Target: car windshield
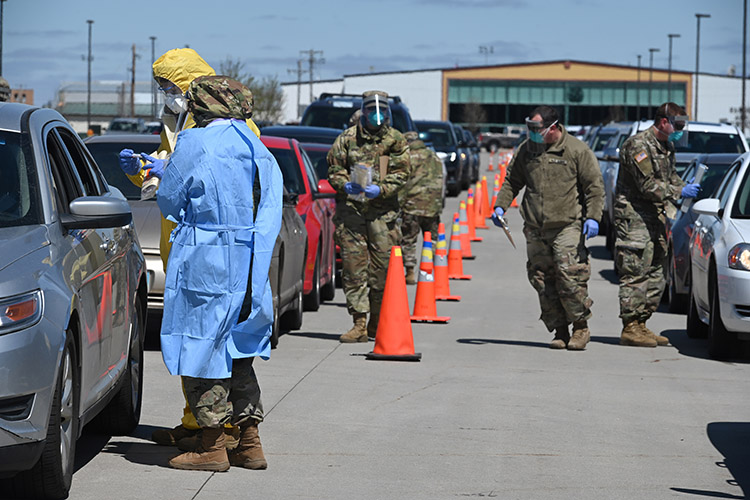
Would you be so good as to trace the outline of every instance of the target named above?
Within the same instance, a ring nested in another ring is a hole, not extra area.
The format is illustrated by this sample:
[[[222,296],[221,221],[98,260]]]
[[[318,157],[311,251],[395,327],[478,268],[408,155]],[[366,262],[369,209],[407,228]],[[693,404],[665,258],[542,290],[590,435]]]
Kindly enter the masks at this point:
[[[301,125],[308,126],[328,127],[331,128],[344,129],[349,127],[348,123],[350,118],[359,107],[341,107],[335,106],[311,106],[306,112],[303,117]],[[408,122],[405,113],[402,109],[391,106],[392,120],[392,126],[403,133],[409,130]]]
[[[750,219],[750,169],[746,169],[744,177],[741,184],[738,188],[731,214],[731,218]]]
[[[110,125],[108,130],[113,131],[123,132],[136,133],[141,132],[140,127],[138,122],[126,121],[113,121]]]
[[[19,133],[0,131],[0,171],[3,181],[0,185],[0,227],[4,227],[41,224],[41,205],[38,186],[37,173],[28,142],[28,135]]]
[[[608,133],[603,132],[596,135],[592,142],[591,149],[595,152],[602,151],[608,142],[615,134],[614,132]]]
[[[439,150],[446,147],[454,147],[456,144],[453,135],[448,127],[444,127],[431,125],[418,125],[419,132],[429,132],[433,146]]]
[[[122,142],[98,142],[94,143],[86,143],[87,148],[90,152],[109,185],[114,186],[121,191],[124,196],[129,200],[140,200],[141,196],[141,188],[133,184],[122,171],[119,165],[119,153],[122,149],[127,148],[137,152],[146,151],[153,151],[158,145],[158,143],[141,143],[129,144]]]
[[[273,154],[282,172],[283,176],[284,185],[289,193],[294,194],[302,194],[306,192],[301,172],[301,168],[298,162],[296,154],[290,149],[273,148],[269,147],[269,151]]]
[[[733,134],[707,132],[695,131],[691,131],[688,125],[688,144],[685,146],[677,146],[675,151],[681,152],[716,153],[742,153],[746,151],[739,135]]]
[[[328,169],[327,156],[329,149],[328,150],[318,147],[320,145],[303,145],[303,148],[307,154],[315,168],[319,179],[328,179]]]
[[[696,201],[706,198],[712,197],[720,182],[724,175],[730,167],[731,163],[723,163],[719,164],[711,163],[707,164],[708,169],[701,180],[701,189],[696,197]]]

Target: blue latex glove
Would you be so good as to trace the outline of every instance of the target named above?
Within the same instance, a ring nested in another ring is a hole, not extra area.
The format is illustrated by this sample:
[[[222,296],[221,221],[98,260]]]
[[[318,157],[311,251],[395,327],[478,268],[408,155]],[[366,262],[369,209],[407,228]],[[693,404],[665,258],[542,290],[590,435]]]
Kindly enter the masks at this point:
[[[496,207],[492,216],[492,222],[498,227],[503,227],[502,224],[499,219],[500,218],[504,216],[504,211],[501,207]]]
[[[149,162],[142,168],[149,169],[148,175],[162,179],[164,168],[166,164],[165,160],[155,158],[144,153],[141,153],[141,157],[145,160]]]
[[[139,158],[134,156],[133,150],[129,149],[122,149],[119,154],[119,165],[123,172],[128,175],[135,175],[139,173],[141,169],[141,163]]]
[[[693,183],[689,184],[682,188],[681,194],[683,198],[692,198],[696,197],[701,188],[699,184]]]
[[[348,182],[344,185],[344,189],[347,194],[354,195],[358,194],[363,192],[363,191],[362,187],[358,184],[356,183]]]
[[[377,197],[381,194],[381,190],[379,186],[375,184],[371,184],[364,188],[365,195],[368,199],[372,199]]]
[[[599,234],[599,226],[596,220],[590,219],[586,219],[583,226],[583,233],[586,237],[586,240]]]

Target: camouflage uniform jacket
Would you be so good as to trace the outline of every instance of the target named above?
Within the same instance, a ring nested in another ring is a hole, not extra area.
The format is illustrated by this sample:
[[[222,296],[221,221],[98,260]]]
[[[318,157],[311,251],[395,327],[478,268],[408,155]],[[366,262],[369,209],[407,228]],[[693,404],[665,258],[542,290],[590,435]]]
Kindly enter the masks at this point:
[[[654,126],[626,140],[619,151],[620,165],[618,175],[614,208],[615,219],[631,219],[636,215],[646,221],[660,220],[663,224],[665,215],[674,217],[676,210],[674,203],[680,198],[684,183],[677,175],[675,168],[675,152],[673,143],[658,141]]]
[[[439,157],[420,140],[415,140],[409,144],[409,152],[411,167],[411,174],[401,194],[401,207],[403,212],[415,215],[429,217],[440,214],[442,210],[443,165]]]
[[[399,212],[399,204],[398,195],[409,177],[411,168],[406,139],[398,130],[389,126],[382,127],[377,134],[370,134],[360,124],[345,130],[335,141],[327,156],[329,166],[328,179],[331,185],[336,191],[337,220],[347,215],[354,215],[372,220],[389,213],[395,218]],[[360,202],[349,198],[344,189],[345,184],[350,181],[350,169],[357,164],[364,164],[372,167],[372,182],[380,187],[381,192],[378,197]],[[380,175],[380,157],[388,157],[387,173],[383,179]]]
[[[600,220],[603,208],[604,196],[602,175],[595,155],[584,143],[569,134],[562,126],[562,135],[558,141],[548,146],[545,152],[538,154],[530,152],[528,140],[521,144],[513,158],[506,179],[499,193],[495,205],[506,210],[521,189],[525,187],[525,192],[521,206],[521,215],[526,225],[532,228],[549,229],[563,227],[577,220],[588,219]]]

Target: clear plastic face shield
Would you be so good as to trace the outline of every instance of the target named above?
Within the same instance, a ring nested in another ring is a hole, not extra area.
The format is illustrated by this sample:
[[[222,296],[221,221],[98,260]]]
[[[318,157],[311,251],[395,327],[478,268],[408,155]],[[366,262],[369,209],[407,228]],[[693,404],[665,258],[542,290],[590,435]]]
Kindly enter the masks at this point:
[[[525,121],[528,132],[528,143],[529,151],[533,153],[540,153],[544,152],[546,148],[545,144],[545,140],[552,127],[558,123],[558,119],[545,128],[542,121],[538,120],[533,120],[527,117]]]
[[[362,106],[362,122],[369,130],[378,130],[384,125],[390,123],[391,117],[390,109],[387,98],[384,98],[376,93],[375,95],[364,98]]]
[[[178,86],[168,80],[160,79],[159,82],[159,90],[165,94],[165,104],[169,110],[178,115],[187,111],[187,99]]]
[[[688,129],[689,117],[685,115],[677,115],[675,116],[667,117],[671,130],[668,137],[668,141],[673,143],[677,149],[688,147]]]

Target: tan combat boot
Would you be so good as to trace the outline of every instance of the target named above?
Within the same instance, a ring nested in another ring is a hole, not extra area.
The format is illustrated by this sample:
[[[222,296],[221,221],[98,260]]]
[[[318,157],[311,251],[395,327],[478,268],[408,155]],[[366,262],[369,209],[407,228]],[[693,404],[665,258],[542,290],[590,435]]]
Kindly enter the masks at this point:
[[[151,440],[160,445],[167,446],[176,446],[178,442],[182,439],[195,436],[200,432],[200,429],[189,429],[181,425],[179,425],[171,429],[159,429],[152,432]]]
[[[590,339],[590,333],[586,321],[582,321],[574,323],[573,328],[573,333],[571,338],[567,345],[567,350],[585,350],[586,346]]]
[[[196,470],[221,472],[229,470],[230,466],[225,445],[225,436],[223,428],[203,428],[201,434],[201,444],[197,450],[193,452],[187,452],[172,458],[169,462],[170,466],[177,469],[188,470]]]
[[[339,337],[340,342],[345,343],[367,342],[368,341],[366,325],[367,313],[355,313],[353,316],[354,325],[351,329]]]
[[[230,451],[236,448],[239,443],[240,429],[236,426],[224,426],[225,442],[225,448]],[[183,438],[178,441],[177,444],[178,449],[185,452],[197,450],[201,443],[201,434],[200,432],[195,435]]]
[[[666,336],[658,335],[654,332],[648,328],[646,326],[645,322],[640,322],[640,326],[646,335],[653,337],[657,341],[657,345],[662,346],[669,345],[669,340]]]
[[[406,267],[405,270],[405,276],[406,284],[409,285],[413,285],[417,283],[414,272],[414,267]]]
[[[555,332],[555,336],[553,340],[549,346],[552,349],[565,349],[570,339],[570,335],[566,324],[564,327],[560,327],[556,328]]]
[[[627,323],[621,332],[620,345],[643,347],[656,347],[657,343],[656,339],[646,334],[640,326],[638,321],[634,320]]]
[[[255,470],[267,469],[267,463],[263,453],[258,431],[258,422],[252,418],[250,423],[246,425],[244,424],[240,426],[240,437],[239,444],[236,449],[229,454],[229,461],[231,465]]]

